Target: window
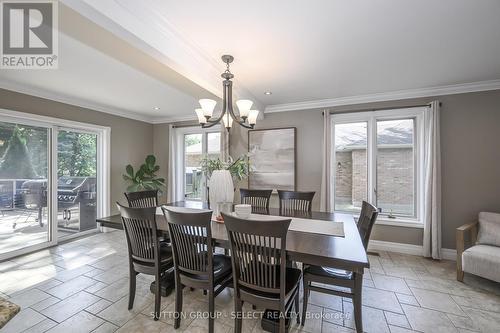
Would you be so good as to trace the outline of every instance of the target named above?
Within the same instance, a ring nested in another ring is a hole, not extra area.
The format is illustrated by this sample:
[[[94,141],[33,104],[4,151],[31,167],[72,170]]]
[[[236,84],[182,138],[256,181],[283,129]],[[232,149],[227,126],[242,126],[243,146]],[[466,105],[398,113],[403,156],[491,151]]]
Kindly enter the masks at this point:
[[[188,200],[205,200],[206,196],[206,183],[205,178],[201,170],[201,161],[206,156],[212,158],[220,156],[221,138],[220,127],[218,126],[208,129],[202,129],[198,127],[178,128],[178,138],[179,146],[182,147],[179,160],[182,164],[179,168],[182,173],[180,181],[182,185],[182,197]]]
[[[377,143],[376,159],[377,163],[376,170],[376,183],[375,192],[376,206],[384,212],[389,212],[392,216],[397,215],[416,217],[415,190],[415,182],[414,134],[415,118],[408,119],[388,120],[377,121]]]
[[[200,134],[185,134],[184,137],[184,196],[188,199],[201,199],[202,173],[200,167],[201,160],[203,156],[202,140],[204,135]]]
[[[334,178],[332,182],[333,192],[333,206],[336,211],[359,212],[363,200],[370,202],[381,210],[380,218],[403,221],[411,220],[418,221],[422,215],[420,204],[422,191],[423,154],[421,141],[423,137],[422,130],[422,123],[424,108],[413,108],[332,115],[332,165]]]
[[[346,211],[360,211],[362,200],[367,200],[367,194],[368,190],[367,185],[367,166],[368,162],[367,153],[367,141],[368,137],[367,126],[367,122],[355,122],[351,123],[335,124],[335,210]]]

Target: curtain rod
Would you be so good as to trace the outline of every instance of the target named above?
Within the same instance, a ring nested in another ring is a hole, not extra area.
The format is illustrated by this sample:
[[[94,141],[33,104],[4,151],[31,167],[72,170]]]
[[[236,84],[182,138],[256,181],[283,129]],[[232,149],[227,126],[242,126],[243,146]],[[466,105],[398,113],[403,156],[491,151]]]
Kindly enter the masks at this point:
[[[196,127],[200,126],[196,124],[193,124],[189,125],[173,125],[172,128],[182,128],[192,127]]]
[[[354,113],[360,112],[375,111],[386,110],[401,109],[419,107],[428,107],[432,104],[430,103],[426,103],[428,104],[414,105],[401,106],[391,107],[371,108],[362,109],[348,110],[336,112],[332,111],[334,110],[329,110],[329,113],[332,114]],[[442,106],[442,102],[439,102],[439,106]],[[322,113],[323,114],[324,110]]]

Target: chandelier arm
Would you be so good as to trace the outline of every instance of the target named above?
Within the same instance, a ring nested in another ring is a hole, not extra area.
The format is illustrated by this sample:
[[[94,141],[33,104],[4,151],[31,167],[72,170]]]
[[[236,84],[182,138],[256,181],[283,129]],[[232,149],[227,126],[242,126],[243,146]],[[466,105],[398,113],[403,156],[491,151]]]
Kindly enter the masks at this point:
[[[210,128],[218,124],[218,122],[211,122],[210,124],[204,123],[206,124],[201,124],[201,127],[204,128]]]
[[[208,128],[212,127],[221,122],[226,112],[226,102],[225,104],[226,98],[226,87],[224,83],[223,85],[223,106],[222,111],[219,117],[214,120],[207,119],[207,123],[211,123],[209,124],[202,124],[202,128]]]
[[[211,119],[207,120],[207,123],[215,123],[215,124],[219,122],[221,118],[219,116],[219,118],[212,120]]]
[[[245,120],[235,115],[232,103],[232,87],[230,84],[228,91],[228,111],[233,120],[241,126],[248,129],[253,129],[254,127],[254,125],[248,124],[246,124]]]
[[[227,103],[228,111],[233,120],[239,123],[240,121],[239,119],[234,113],[232,99],[232,83],[231,80],[227,87],[228,89],[228,96]]]
[[[207,123],[211,123],[215,125],[215,124],[219,123],[222,119],[225,113],[226,113],[225,108],[223,108],[223,110],[220,116],[214,120],[207,120]]]
[[[245,128],[250,129],[254,129],[254,125],[249,125],[244,122],[240,121],[237,121],[239,125]]]
[[[232,107],[230,110],[229,108],[229,113],[235,122],[244,127],[249,129],[253,129],[254,127],[254,125],[247,124],[244,120],[240,118],[235,115],[233,109],[232,111]]]

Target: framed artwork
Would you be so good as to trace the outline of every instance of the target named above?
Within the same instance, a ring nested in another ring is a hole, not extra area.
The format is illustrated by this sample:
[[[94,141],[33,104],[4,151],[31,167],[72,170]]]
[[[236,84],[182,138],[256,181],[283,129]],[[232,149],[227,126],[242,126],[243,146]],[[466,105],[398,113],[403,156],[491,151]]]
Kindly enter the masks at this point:
[[[262,129],[248,131],[248,145],[250,169],[248,180],[248,189],[255,189],[292,190],[295,190],[296,176],[296,127],[288,128]]]

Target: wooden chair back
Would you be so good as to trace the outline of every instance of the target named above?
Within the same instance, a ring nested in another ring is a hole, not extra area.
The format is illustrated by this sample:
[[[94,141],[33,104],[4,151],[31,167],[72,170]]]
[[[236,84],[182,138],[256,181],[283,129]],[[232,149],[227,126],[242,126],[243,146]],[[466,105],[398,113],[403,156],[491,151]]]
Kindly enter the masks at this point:
[[[158,207],[158,190],[145,190],[147,191],[129,192],[124,194],[127,199],[130,208],[131,207],[141,208],[150,207]]]
[[[240,200],[242,204],[250,204],[252,207],[252,209],[257,208],[262,208],[269,209],[270,196],[272,195],[272,190],[260,190],[240,189]]]
[[[173,256],[175,269],[182,273],[197,275],[207,275],[213,279],[213,248],[211,232],[211,223],[212,211],[203,211],[192,209],[168,207],[161,207],[164,213],[167,221],[172,245]]]
[[[363,201],[360,216],[357,223],[358,230],[362,239],[363,244],[366,250],[367,249],[372,229],[375,223],[378,216],[378,211],[376,207],[365,201]]]
[[[145,264],[158,264],[160,259],[160,246],[157,232],[156,215],[156,207],[142,208],[131,208],[123,206],[117,203],[117,205],[121,215],[122,221],[126,236],[129,253],[129,258],[133,261],[139,262]]]
[[[291,210],[297,211],[312,212],[312,202],[315,192],[308,192],[290,191],[278,190],[280,211],[284,211]]]
[[[231,257],[233,269],[233,277],[236,288],[245,287],[260,292],[279,294],[281,299],[285,298],[286,264],[286,251],[280,249],[286,249],[286,237],[291,219],[271,220],[261,221],[240,219],[231,215],[222,214],[228,234],[231,250]]]

